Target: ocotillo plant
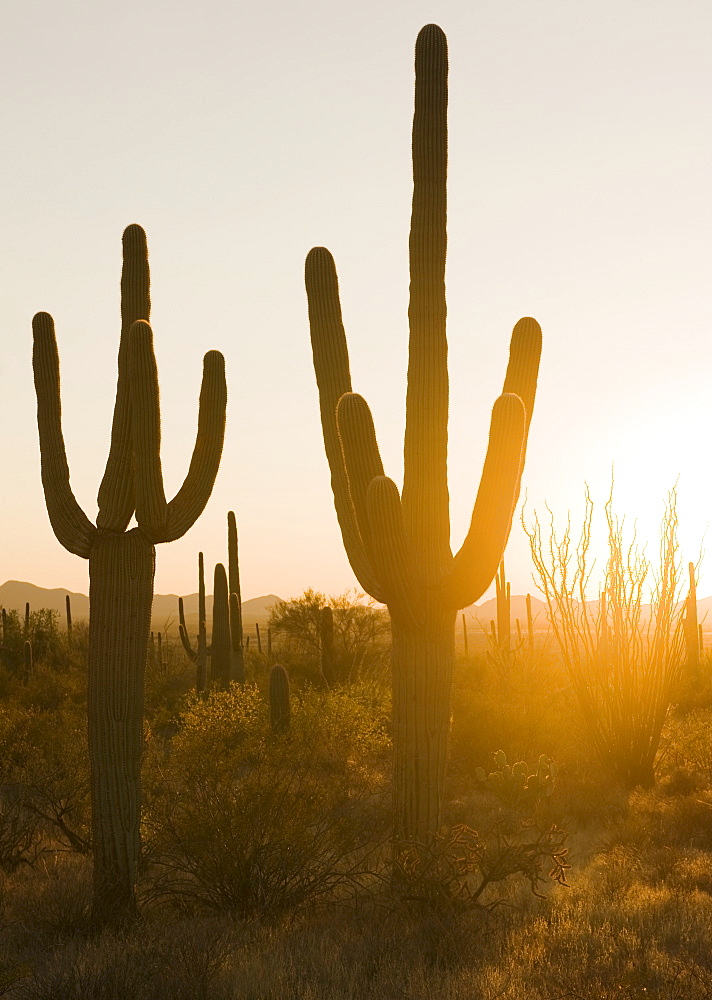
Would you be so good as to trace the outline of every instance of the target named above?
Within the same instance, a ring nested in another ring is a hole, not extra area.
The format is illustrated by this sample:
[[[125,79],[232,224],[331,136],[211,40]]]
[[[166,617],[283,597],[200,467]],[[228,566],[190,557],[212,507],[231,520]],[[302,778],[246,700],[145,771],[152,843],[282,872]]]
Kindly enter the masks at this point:
[[[370,412],[364,398],[353,393],[334,262],[326,248],[312,248],[306,260],[306,281],[314,362],[319,390],[322,426],[336,509],[348,558],[363,589],[390,609],[393,641],[394,815],[396,842],[428,839],[439,829],[450,722],[456,612],[479,598],[494,577],[507,540],[518,495],[527,433],[534,400],[541,343],[540,327],[531,317],[520,320],[514,329],[503,393],[494,404],[488,450],[468,536],[457,555],[451,555],[447,477],[448,390],[445,287],[447,128],[447,43],[439,26],[427,25],[419,33],[415,56],[415,111],[413,125],[413,197],[410,236],[410,335],[402,499],[393,481],[384,476]]]
[[[143,739],[143,695],[155,567],[155,543],[176,540],[192,526],[210,497],[221,456],[225,425],[226,391],[223,356],[214,350],[205,354],[199,409],[197,437],[187,477],[173,500],[166,502],[160,459],[160,416],[157,372],[150,325],[149,270],[145,232],[134,224],[124,231],[121,289],[122,326],[118,360],[118,378],[109,456],[99,491],[96,527],[85,515],[72,493],[61,425],[59,362],[53,320],[48,313],[38,313],[33,319],[35,379],[43,484],[50,520],[58,540],[70,551],[89,560],[90,610],[88,665],[88,700],[94,864],[93,918],[96,924],[126,920],[137,913],[134,889],[139,852],[140,768]],[[138,526],[126,530],[134,513]]]
[[[238,552],[238,540],[235,513],[231,511],[227,514],[228,522],[228,582],[230,598],[230,626],[232,649],[232,678],[242,683],[245,679],[245,669],[243,645],[243,633],[241,599],[241,591]]]
[[[334,634],[333,613],[332,608],[327,605],[321,608],[319,622],[320,655],[321,663],[321,673],[327,684],[333,683],[335,679]]]
[[[275,664],[270,671],[269,690],[271,729],[275,732],[284,732],[289,726],[291,713],[289,677],[285,668],[279,664]]]
[[[201,551],[198,556],[198,570],[199,588],[198,592],[199,618],[198,635],[196,649],[192,647],[187,630],[184,611],[183,599],[179,597],[179,633],[185,651],[191,661],[196,664],[196,690],[199,695],[207,688],[208,679],[207,666],[208,650],[206,630],[206,609],[203,553]]]

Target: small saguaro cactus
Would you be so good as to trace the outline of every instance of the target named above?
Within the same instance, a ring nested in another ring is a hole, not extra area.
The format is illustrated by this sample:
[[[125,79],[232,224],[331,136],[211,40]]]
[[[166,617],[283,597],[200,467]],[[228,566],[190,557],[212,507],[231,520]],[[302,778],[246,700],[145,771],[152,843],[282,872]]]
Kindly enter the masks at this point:
[[[72,625],[71,602],[70,596],[68,593],[65,597],[66,623],[67,639],[68,646],[71,648],[72,644]]]
[[[441,28],[431,24],[420,30],[415,51],[415,112],[413,122],[413,194],[410,239],[409,355],[402,497],[393,481],[385,477],[369,409],[363,397],[353,393],[334,260],[325,247],[311,249],[305,265],[314,364],[319,391],[322,427],[337,515],[350,564],[364,591],[389,608],[392,628],[394,767],[394,836],[397,843],[431,840],[440,826],[451,711],[456,611],[476,601],[488,587],[500,562],[517,500],[529,423],[533,407],[541,343],[540,326],[531,318],[521,319],[514,328],[504,389],[493,408],[488,449],[469,532],[458,554],[451,555],[447,476],[448,390],[445,286],[447,134],[447,43]]]
[[[231,678],[232,650],[230,630],[230,618],[227,574],[223,564],[217,563],[214,570],[214,577],[212,631],[210,653],[210,680],[219,684],[222,689],[226,690],[229,686]]]
[[[206,608],[203,552],[198,553],[198,576],[199,586],[198,595],[199,617],[197,645],[193,650],[188,634],[185,617],[183,599],[179,597],[179,633],[183,647],[188,657],[196,666],[196,690],[199,695],[206,690],[208,682],[207,666],[208,650],[206,628]]]
[[[502,560],[495,579],[496,587],[496,622],[492,620],[491,627],[494,645],[497,651],[506,658],[511,651],[511,589],[510,584],[506,579],[504,560]]]
[[[289,678],[286,670],[281,664],[275,664],[270,671],[269,686],[269,694],[271,727],[274,732],[283,732],[289,727],[291,711],[290,702],[290,691]]]
[[[160,415],[157,371],[150,324],[149,269],[145,232],[136,224],[124,230],[121,288],[122,325],[118,359],[118,378],[108,463],[98,492],[98,520],[93,526],[72,493],[61,425],[59,360],[52,316],[40,312],[33,319],[34,347],[33,353],[43,484],[50,521],[59,541],[70,551],[89,560],[90,608],[88,663],[88,696],[90,775],[93,828],[94,880],[93,918],[96,925],[123,921],[136,915],[135,882],[139,853],[140,767],[143,744],[143,699],[155,566],[155,544],[180,538],[191,527],[208,502],[219,465],[225,428],[226,390],[223,356],[215,350],[205,354],[199,408],[197,436],[187,477],[172,501],[165,500],[160,455]],[[134,513],[138,526],[126,530]]]
[[[230,511],[227,516],[228,522],[228,583],[230,599],[230,625],[232,652],[232,662],[231,677],[241,683],[245,682],[245,667],[243,645],[243,635],[241,593],[238,552],[238,539],[236,521],[234,512]]]
[[[687,666],[689,673],[693,676],[698,673],[700,666],[700,653],[701,641],[700,628],[698,624],[697,598],[696,591],[696,573],[694,563],[690,562],[688,566],[689,578],[689,588],[685,603],[685,612],[683,622],[683,626],[685,638]]]

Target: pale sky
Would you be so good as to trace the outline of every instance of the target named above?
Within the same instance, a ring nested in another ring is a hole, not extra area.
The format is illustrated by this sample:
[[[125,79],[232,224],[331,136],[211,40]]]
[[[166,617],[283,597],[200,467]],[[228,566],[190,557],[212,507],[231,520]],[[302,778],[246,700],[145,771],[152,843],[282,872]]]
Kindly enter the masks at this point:
[[[490,409],[503,381],[510,330],[520,315],[535,315],[543,329],[544,351],[524,482],[529,509],[581,512],[584,481],[602,503],[615,465],[617,507],[654,551],[664,496],[677,480],[682,558],[697,560],[712,513],[710,442],[712,151],[710,126],[712,5],[706,0],[595,0],[526,0],[262,3],[28,0],[5,8],[0,46],[2,238],[0,242],[0,293],[2,464],[0,577],[87,592],[87,563],[63,550],[50,529],[41,488],[31,364],[31,317],[40,309],[54,314],[60,351],[65,435],[74,491],[91,518],[108,449],[118,350],[121,232],[132,221],[145,226],[151,255],[153,315],[163,412],[163,460],[167,492],[173,496],[187,469],[195,432],[202,354],[213,347],[226,354],[229,399],[227,435],[221,470],[207,511],[183,540],[157,548],[156,592],[196,591],[198,551],[209,565],[226,558],[226,511],[237,511],[243,595],[296,595],[309,586],[334,594],[356,585],[339,539],[323,448],[309,342],[302,262],[311,245],[327,245],[337,259],[355,388],[371,403],[387,472],[400,484],[407,359],[408,238],[414,41],[421,25],[435,20],[448,35],[450,50],[450,149],[448,286],[451,390],[450,479],[453,545],[459,547],[469,521],[483,459]],[[527,544],[516,522],[506,559],[514,593],[533,590]],[[701,597],[712,591],[711,559],[702,564]]]

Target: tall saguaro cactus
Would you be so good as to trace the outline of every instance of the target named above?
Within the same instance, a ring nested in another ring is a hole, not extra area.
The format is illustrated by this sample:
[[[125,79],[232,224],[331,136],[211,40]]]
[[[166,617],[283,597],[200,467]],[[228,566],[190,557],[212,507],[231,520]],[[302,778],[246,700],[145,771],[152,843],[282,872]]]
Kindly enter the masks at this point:
[[[60,542],[70,551],[89,560],[90,599],[88,708],[94,855],[94,919],[98,924],[132,917],[136,908],[134,889],[139,850],[140,767],[143,732],[143,695],[155,567],[155,543],[178,539],[192,526],[210,497],[221,456],[225,425],[226,391],[223,355],[213,350],[205,354],[200,398],[197,436],[187,477],[173,500],[166,502],[160,460],[160,420],[157,372],[150,325],[149,270],[145,232],[133,224],[124,231],[121,289],[122,326],[118,360],[118,382],[108,463],[99,489],[97,526],[89,521],[72,493],[62,431],[58,355],[52,316],[42,312],[33,317],[34,365],[43,484],[50,521]],[[138,526],[126,530],[134,513]]]
[[[493,579],[506,543],[518,494],[529,422],[533,406],[542,334],[533,318],[520,319],[514,329],[503,393],[494,404],[488,449],[469,532],[459,552],[453,557],[450,546],[447,446],[448,392],[445,287],[447,132],[447,43],[441,28],[429,24],[419,33],[415,55],[415,111],[413,125],[413,195],[410,240],[410,335],[402,498],[393,482],[384,475],[370,412],[362,396],[353,393],[334,262],[326,248],[312,248],[305,266],[314,362],[320,397],[321,418],[337,515],[349,561],[363,589],[390,608],[393,641],[394,791],[396,841],[424,841],[439,830],[450,720],[456,610],[477,601]]]

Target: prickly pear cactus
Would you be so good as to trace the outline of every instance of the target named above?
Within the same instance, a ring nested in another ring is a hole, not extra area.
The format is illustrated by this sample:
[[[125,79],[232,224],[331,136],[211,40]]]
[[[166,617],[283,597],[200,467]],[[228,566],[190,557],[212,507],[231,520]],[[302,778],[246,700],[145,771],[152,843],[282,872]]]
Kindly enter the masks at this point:
[[[543,753],[540,757],[535,771],[525,761],[519,761],[510,766],[505,753],[499,749],[494,755],[496,770],[487,774],[481,766],[476,769],[476,776],[480,787],[488,789],[507,807],[514,810],[533,809],[537,803],[550,798],[554,791],[557,768],[554,762]]]

